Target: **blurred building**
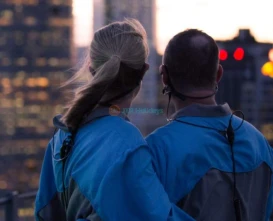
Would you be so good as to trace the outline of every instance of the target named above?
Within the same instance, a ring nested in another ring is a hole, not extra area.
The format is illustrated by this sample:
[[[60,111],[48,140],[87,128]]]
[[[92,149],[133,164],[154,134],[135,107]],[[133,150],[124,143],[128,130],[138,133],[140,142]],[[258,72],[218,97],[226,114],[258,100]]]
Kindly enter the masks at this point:
[[[221,63],[224,69],[224,75],[219,85],[219,92],[217,95],[217,99],[219,103],[228,102],[233,110],[239,109],[243,111],[245,115],[245,119],[250,122],[264,133],[269,141],[273,142],[273,104],[272,100],[273,94],[273,79],[268,76],[264,76],[261,71],[262,67],[268,60],[268,54],[273,45],[269,43],[263,43],[257,42],[251,34],[249,30],[239,30],[238,36],[231,40],[227,41],[218,41],[217,43],[220,49],[220,57]]]
[[[124,18],[135,18],[139,20],[144,27],[147,33],[150,50],[150,54],[148,60],[149,65],[150,63],[150,68],[144,78],[141,90],[133,105],[133,108],[158,108],[158,100],[159,78],[158,69],[161,62],[155,46],[156,34],[156,0],[94,0],[93,13],[94,23],[93,21],[94,28],[93,26],[94,31],[111,22],[124,20]],[[140,128],[143,134],[147,134],[148,133],[161,124],[159,117],[153,114],[149,114],[131,113],[131,118],[134,123]]]
[[[0,7],[0,121],[1,125],[0,138],[0,189],[12,189],[23,190],[37,188],[41,163],[45,149],[47,146],[49,139],[53,134],[52,119],[54,115],[61,112],[64,100],[58,88],[61,82],[65,81],[69,75],[66,71],[72,66],[72,7],[72,0],[0,0]]]

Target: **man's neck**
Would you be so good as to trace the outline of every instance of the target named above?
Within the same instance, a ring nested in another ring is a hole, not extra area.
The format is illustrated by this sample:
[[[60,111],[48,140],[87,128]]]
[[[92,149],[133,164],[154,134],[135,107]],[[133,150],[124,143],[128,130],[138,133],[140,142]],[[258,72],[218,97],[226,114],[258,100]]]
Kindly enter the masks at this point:
[[[215,98],[215,95],[212,96],[204,99],[192,99],[186,98],[186,100],[185,101],[181,101],[179,98],[175,97],[173,98],[173,102],[175,107],[175,111],[177,111],[186,107],[193,104],[211,105],[217,105]],[[211,91],[195,91],[197,92],[193,92],[185,94],[186,95],[193,97],[201,97],[212,94],[211,93]]]

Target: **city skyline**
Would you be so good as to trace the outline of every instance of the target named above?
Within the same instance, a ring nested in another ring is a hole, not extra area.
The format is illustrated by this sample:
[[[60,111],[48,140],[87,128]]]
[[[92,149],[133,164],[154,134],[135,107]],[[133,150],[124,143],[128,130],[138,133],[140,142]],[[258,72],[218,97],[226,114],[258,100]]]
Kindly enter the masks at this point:
[[[73,54],[71,48],[73,39],[72,32],[72,1],[60,5],[49,3],[44,4],[39,1],[25,1],[19,6],[9,1],[0,2],[0,25],[1,29],[0,38],[0,75],[1,79],[0,94],[0,123],[2,127],[0,134],[1,142],[0,159],[0,181],[0,190],[9,188],[24,191],[37,188],[39,180],[39,172],[45,149],[54,130],[52,123],[53,117],[62,112],[64,96],[57,87],[69,78],[71,74],[67,71],[71,66]],[[5,169],[5,165],[10,163],[9,167]],[[46,6],[49,10],[43,10]],[[13,176],[17,172],[19,176]]]
[[[273,1],[267,0],[254,1],[250,2],[243,0],[238,1],[234,0],[229,1],[219,0],[192,0],[191,2],[187,1],[171,0],[167,2],[163,0],[156,0],[157,7],[156,8],[157,17],[156,33],[157,37],[156,42],[158,52],[162,54],[165,47],[170,38],[177,33],[188,28],[197,28],[202,30],[209,34],[217,40],[224,40],[232,38],[235,36],[240,28],[249,28],[257,40],[257,41],[273,43],[273,29],[271,28],[273,19],[273,13],[271,13],[273,6]],[[77,46],[88,46],[91,40],[93,21],[92,13],[93,7],[93,0],[74,0],[74,8],[73,12],[75,16],[75,42]],[[236,2],[236,8],[234,6]]]

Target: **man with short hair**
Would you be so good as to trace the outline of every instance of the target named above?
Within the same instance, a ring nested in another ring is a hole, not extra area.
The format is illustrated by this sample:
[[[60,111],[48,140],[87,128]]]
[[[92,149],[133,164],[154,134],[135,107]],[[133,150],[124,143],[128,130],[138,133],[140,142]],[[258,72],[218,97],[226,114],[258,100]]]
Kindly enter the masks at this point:
[[[153,156],[154,167],[170,199],[174,203],[198,221],[265,221],[272,220],[273,196],[273,151],[264,137],[256,128],[242,118],[233,115],[242,115],[241,111],[233,114],[228,104],[218,105],[215,98],[219,82],[223,74],[223,68],[219,63],[218,48],[215,42],[210,36],[199,30],[191,29],[175,35],[168,44],[163,57],[163,64],[160,69],[164,86],[163,93],[168,95],[174,106],[176,111],[171,117],[168,124],[156,130],[146,138]]]

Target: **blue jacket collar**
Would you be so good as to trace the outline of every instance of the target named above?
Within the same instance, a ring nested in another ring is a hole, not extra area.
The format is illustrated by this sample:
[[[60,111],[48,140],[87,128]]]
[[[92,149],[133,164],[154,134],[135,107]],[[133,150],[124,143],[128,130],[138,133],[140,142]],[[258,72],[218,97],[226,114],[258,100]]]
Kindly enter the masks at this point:
[[[115,112],[111,111],[111,109],[107,107],[99,107],[92,111],[83,121],[83,125],[88,123],[98,118],[104,117],[107,116],[113,116],[120,117],[128,121],[130,121],[128,117],[124,114],[121,112]]]
[[[84,125],[98,118],[104,117],[107,116],[115,116],[120,117],[128,121],[130,121],[128,117],[124,114],[122,112],[118,113],[112,112],[111,113],[110,108],[96,108],[96,109],[92,111],[89,115],[84,118],[82,125]],[[67,127],[61,120],[62,115],[58,115],[53,118],[53,124],[55,127],[65,131],[68,131],[68,129]]]
[[[228,104],[226,102],[225,104],[219,105],[211,105],[193,104],[188,106],[178,111],[171,116],[171,119],[176,119],[176,118],[189,116],[194,117],[217,117],[226,116],[232,114],[232,112]]]

